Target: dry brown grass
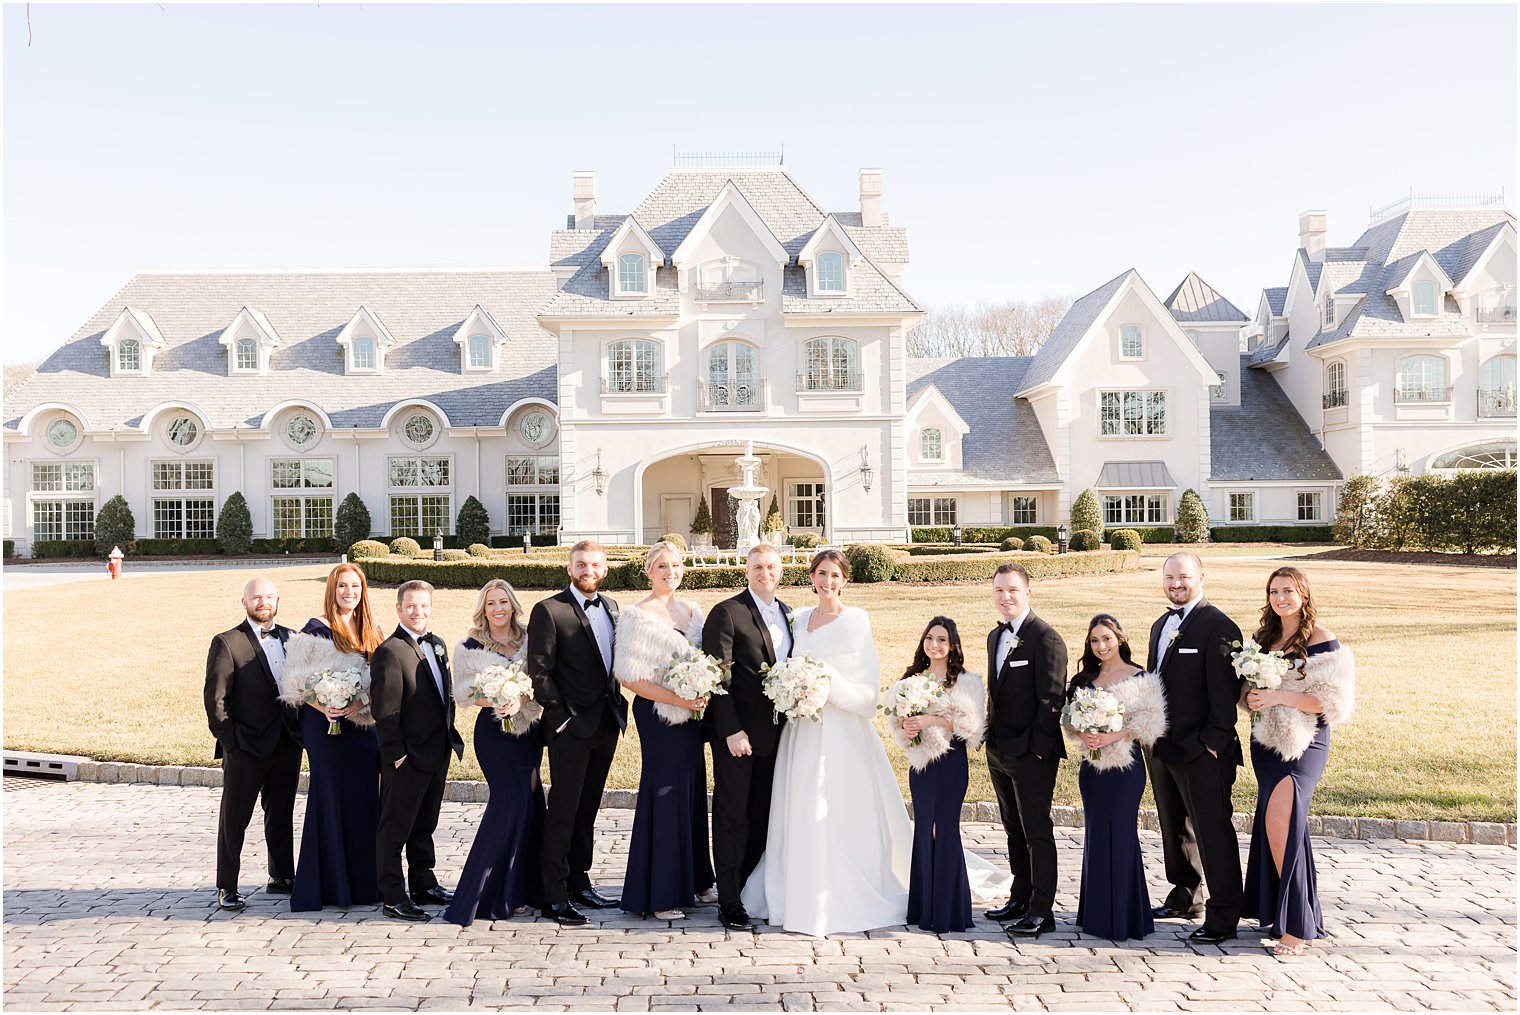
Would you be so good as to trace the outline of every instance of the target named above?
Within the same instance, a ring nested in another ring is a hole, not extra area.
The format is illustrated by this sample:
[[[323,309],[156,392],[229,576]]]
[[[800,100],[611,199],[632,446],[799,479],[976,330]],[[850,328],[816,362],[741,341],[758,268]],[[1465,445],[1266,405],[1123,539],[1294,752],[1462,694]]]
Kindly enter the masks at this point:
[[[1330,765],[1315,797],[1316,812],[1370,816],[1514,821],[1515,817],[1515,572],[1435,566],[1308,561],[1323,621],[1357,654],[1360,679],[1357,715],[1334,735]],[[5,596],[5,747],[164,764],[211,764],[213,743],[206,730],[201,694],[208,637],[242,617],[237,599],[250,571],[189,569],[173,575],[133,575],[120,582],[65,585],[11,592]],[[973,668],[981,670],[985,632],[994,620],[985,590],[976,585],[910,586],[852,586],[847,599],[871,612],[886,679],[903,671],[922,625],[937,612],[959,621]],[[1100,609],[1116,614],[1140,640],[1161,607],[1159,559],[1147,558],[1136,572],[1036,582],[1033,606],[1077,646],[1089,617]],[[1272,561],[1207,558],[1209,597],[1250,631]],[[325,567],[275,571],[283,595],[281,619],[298,627],[319,608]],[[463,634],[475,594],[441,589],[435,602],[435,629],[452,641]],[[632,729],[620,748],[609,786],[637,786],[638,738]],[[992,800],[984,764],[973,758],[970,799]],[[1063,764],[1057,800],[1077,803],[1074,764]],[[1255,789],[1248,766],[1236,784],[1237,807],[1253,806]],[[457,778],[479,778],[472,751],[450,773]],[[372,592],[380,613],[392,616],[390,590]],[[705,607],[732,593],[710,591],[693,595]],[[905,761],[894,746],[888,748],[906,790]],[[811,594],[794,588],[786,597],[793,605],[808,605]],[[524,593],[529,605],[549,593]]]

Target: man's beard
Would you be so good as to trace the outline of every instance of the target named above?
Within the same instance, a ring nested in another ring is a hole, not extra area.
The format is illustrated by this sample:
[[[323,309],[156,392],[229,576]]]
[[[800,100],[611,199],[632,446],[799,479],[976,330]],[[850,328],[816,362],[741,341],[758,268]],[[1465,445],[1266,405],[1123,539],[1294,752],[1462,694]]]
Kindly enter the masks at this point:
[[[604,576],[598,576],[593,573],[588,573],[572,579],[572,583],[577,590],[589,596],[598,592],[603,581]]]
[[[1175,605],[1184,605],[1192,599],[1192,592],[1186,589],[1176,590],[1167,590],[1167,598]]]
[[[277,607],[265,606],[250,609],[245,606],[245,611],[249,619],[260,625],[266,624],[273,620],[277,613]]]

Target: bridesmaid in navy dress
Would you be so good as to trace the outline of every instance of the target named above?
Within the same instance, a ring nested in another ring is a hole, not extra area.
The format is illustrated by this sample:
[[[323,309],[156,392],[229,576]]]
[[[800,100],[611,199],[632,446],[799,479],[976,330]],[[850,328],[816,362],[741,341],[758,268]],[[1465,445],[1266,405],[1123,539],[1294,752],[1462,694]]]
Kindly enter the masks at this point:
[[[1274,692],[1247,688],[1241,708],[1258,714],[1252,725],[1251,759],[1259,791],[1248,857],[1242,916],[1255,919],[1278,940],[1273,952],[1280,956],[1297,955],[1325,933],[1307,821],[1313,791],[1326,767],[1330,742],[1330,725],[1349,719],[1354,706],[1355,671],[1353,658],[1331,632],[1319,626],[1306,574],[1294,567],[1274,570],[1267,585],[1267,599],[1254,640],[1266,648],[1280,651],[1299,664]]]
[[[1166,729],[1165,695],[1160,680],[1132,663],[1130,644],[1117,618],[1101,613],[1090,621],[1080,668],[1068,686],[1068,700],[1083,686],[1107,690],[1124,709],[1124,728],[1114,733],[1077,733],[1062,716],[1065,735],[1081,744],[1078,780],[1084,811],[1083,858],[1076,923],[1084,933],[1117,941],[1148,936],[1154,928],[1137,828],[1138,807],[1146,784],[1145,768],[1140,759],[1140,747],[1149,747]]]
[[[675,599],[685,571],[682,550],[670,542],[660,542],[650,548],[645,567],[653,589],[644,600],[621,611],[617,626],[613,676],[635,693],[633,711],[639,734],[642,762],[635,817],[620,909],[665,920],[682,919],[693,904],[717,902],[707,831],[706,773],[701,725],[693,714],[706,708],[706,699],[684,699],[663,685],[661,674],[679,652],[699,651],[704,619],[695,601]]]
[[[291,903],[292,912],[317,911],[330,904],[342,907],[379,904],[380,900],[375,863],[375,840],[379,814],[378,743],[366,702],[357,702],[344,710],[323,710],[309,704],[302,709],[302,738],[308,740],[309,784],[301,846]],[[325,588],[323,618],[312,618],[287,646],[286,677],[326,666],[367,666],[370,656],[384,638],[370,610],[364,573],[356,565],[344,562],[330,572]],[[329,735],[329,720],[338,720],[341,735]]]
[[[972,927],[972,892],[958,824],[969,781],[967,752],[982,744],[985,722],[985,699],[980,676],[964,669],[964,656],[957,628],[952,619],[938,615],[928,623],[904,677],[923,674],[943,685],[944,692],[929,713],[900,719],[889,718],[889,730],[908,756],[914,826],[906,922],[937,933],[962,932]]]
[[[540,904],[540,842],[545,803],[540,776],[542,749],[536,725],[543,711],[531,698],[498,710],[467,695],[473,677],[488,667],[522,659],[526,651],[526,615],[509,582],[493,578],[479,592],[469,636],[456,648],[453,665],[455,697],[460,708],[480,706],[472,742],[489,788],[489,798],[453,897],[443,919],[467,927],[476,919],[503,920]],[[511,718],[511,732],[503,730],[503,721]]]

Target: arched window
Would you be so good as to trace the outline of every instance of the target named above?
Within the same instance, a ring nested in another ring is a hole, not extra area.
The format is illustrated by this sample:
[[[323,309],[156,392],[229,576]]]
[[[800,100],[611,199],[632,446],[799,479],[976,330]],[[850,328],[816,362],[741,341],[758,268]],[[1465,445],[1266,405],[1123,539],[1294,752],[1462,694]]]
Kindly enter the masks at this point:
[[[835,252],[825,252],[818,255],[815,264],[815,289],[819,292],[841,292],[845,291],[844,263],[842,254]]]
[[[653,341],[628,339],[614,342],[609,345],[607,357],[607,374],[604,382],[605,390],[611,392],[638,393],[658,392],[662,390],[659,363],[659,348]]]
[[[715,344],[706,353],[706,385],[704,409],[759,409],[760,403],[757,370],[757,350],[747,343],[735,340],[727,340]]]
[[[1482,364],[1482,379],[1479,394],[1479,415],[1485,417],[1514,417],[1516,412],[1517,359],[1515,355],[1497,355]]]
[[[364,336],[353,338],[351,345],[352,367],[356,370],[375,370],[375,344],[372,338]]]
[[[920,432],[920,458],[926,461],[940,461],[943,457],[943,437],[941,429],[934,427],[925,427]]]
[[[1144,357],[1144,344],[1143,329],[1137,325],[1129,325],[1121,328],[1121,358],[1130,359],[1137,359]]]
[[[1430,466],[1434,470],[1455,470],[1464,469],[1485,470],[1516,469],[1516,443],[1512,441],[1499,441],[1469,447],[1437,457]]]
[[[1446,382],[1446,363],[1443,358],[1432,355],[1416,355],[1399,360],[1396,397],[1397,402],[1443,402],[1450,400],[1450,391]]]
[[[618,257],[618,291],[626,294],[647,292],[646,283],[645,260],[642,254],[635,253],[624,253]]]
[[[1345,363],[1339,361],[1335,361],[1328,364],[1326,371],[1325,393],[1322,406],[1326,409],[1345,406],[1348,400],[1346,381]]]
[[[1420,281],[1415,283],[1413,287],[1412,314],[1416,316],[1435,316],[1437,312],[1436,303],[1436,288],[1435,283],[1428,281]]]
[[[482,335],[471,335],[468,340],[468,358],[469,366],[473,368],[489,368],[491,364],[491,351],[488,336]]]
[[[248,336],[237,340],[235,346],[235,365],[237,370],[258,370],[258,353],[256,341]]]
[[[141,369],[141,350],[140,343],[135,339],[126,339],[119,342],[117,349],[117,368],[121,371],[137,371]]]
[[[805,343],[805,369],[804,382],[805,390],[813,391],[828,390],[857,391],[862,389],[862,380],[859,370],[859,357],[858,344],[852,339],[837,337],[811,339]]]

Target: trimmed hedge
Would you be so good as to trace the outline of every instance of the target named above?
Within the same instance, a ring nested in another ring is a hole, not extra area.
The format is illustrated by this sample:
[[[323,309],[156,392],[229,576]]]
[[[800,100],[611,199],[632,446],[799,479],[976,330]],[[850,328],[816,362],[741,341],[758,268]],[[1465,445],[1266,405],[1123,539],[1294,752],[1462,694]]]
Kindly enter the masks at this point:
[[[1072,533],[1069,540],[1069,550],[1077,552],[1086,552],[1101,549],[1101,538],[1098,532],[1091,529],[1081,529]]]
[[[213,556],[221,554],[216,538],[209,539],[139,539],[134,541],[130,549],[124,548],[124,552],[141,556],[186,556],[190,555]]]
[[[3,555],[5,559],[11,559],[15,557],[15,541],[11,539],[5,539],[3,542]],[[93,549],[93,540],[92,547]]]
[[[1051,554],[1055,548],[1051,538],[1037,534],[1029,537],[1025,540],[1024,549],[1030,553]]]
[[[31,555],[33,559],[48,558],[97,558],[95,541],[91,540],[39,540],[31,543]],[[13,556],[13,543],[7,541],[6,557]],[[124,548],[124,552],[128,552],[128,548]]]
[[[1136,532],[1143,543],[1173,543],[1178,542],[1175,526],[1153,526],[1149,527],[1135,526],[1127,526],[1127,530]]]
[[[798,548],[811,549],[822,545],[823,541],[819,534],[805,532],[791,535],[787,537],[787,543],[793,547]]]
[[[443,549],[441,552],[443,561],[457,561],[468,560],[471,556],[467,550],[454,548],[456,549]]]
[[[1466,470],[1449,475],[1396,476],[1384,483],[1366,476],[1352,476],[1341,489],[1336,527],[1340,539],[1358,548],[1476,552],[1516,548],[1516,470]]]
[[[844,553],[850,568],[850,581],[861,583],[874,583],[892,580],[896,565],[896,558],[892,552],[881,544],[867,543],[856,543],[846,547]]]
[[[662,534],[662,536],[656,541],[673,543],[683,551],[689,550],[686,540],[680,534],[673,532]]]
[[[962,542],[999,544],[1003,540],[1010,537],[1016,537],[1027,540],[1031,535],[1039,535],[1055,541],[1058,529],[1054,526],[962,526]],[[915,527],[911,529],[912,541],[916,543],[953,543],[953,527],[940,526],[926,527]]]
[[[1110,545],[1113,550],[1139,550],[1143,541],[1142,535],[1133,528],[1120,528],[1110,530],[1109,535]]]
[[[1024,550],[1024,540],[1017,537],[1007,537],[999,544],[999,549],[1004,552],[1009,552]]]
[[[1123,572],[1137,567],[1141,558],[1137,550],[1101,551],[1035,556],[1020,554],[1015,557],[1000,556],[989,559],[917,559],[898,562],[894,581],[925,583],[960,581],[989,581],[998,565],[1011,558],[1025,568],[1032,578],[1043,578]]]
[[[1296,543],[1333,542],[1333,528],[1328,525],[1230,525],[1210,528],[1210,542],[1275,542]]]
[[[926,544],[914,544],[906,547],[905,552],[912,556],[949,555],[997,552],[1001,548],[993,544],[964,544],[959,547],[952,545]]]
[[[522,538],[519,534],[515,536],[505,535],[491,537],[488,544],[493,548],[513,548],[520,549],[522,544]],[[551,547],[558,545],[558,536],[553,533],[530,535],[531,545],[537,547]],[[447,546],[448,537],[445,540]]]
[[[348,549],[349,560],[386,557],[389,553],[389,549],[384,543],[377,540],[365,539],[354,543]]]
[[[337,552],[336,543],[332,537],[293,538],[276,539],[252,539],[251,544],[251,552],[258,554],[306,553],[317,553],[328,554]]]
[[[468,555],[472,557],[487,558],[491,555],[490,547],[482,543],[474,543],[466,548]]]
[[[389,542],[388,547],[391,554],[413,558],[417,558],[422,556],[421,548],[417,540],[404,536],[395,538]]]

